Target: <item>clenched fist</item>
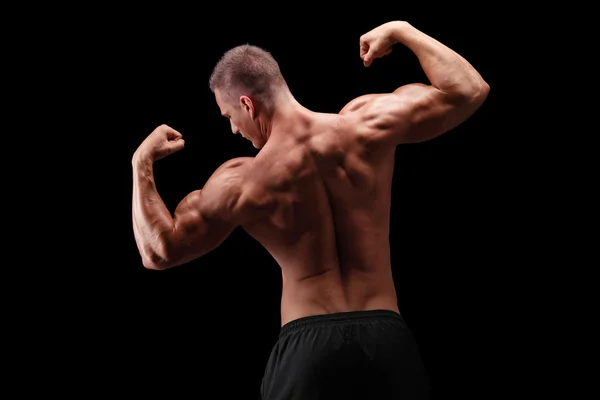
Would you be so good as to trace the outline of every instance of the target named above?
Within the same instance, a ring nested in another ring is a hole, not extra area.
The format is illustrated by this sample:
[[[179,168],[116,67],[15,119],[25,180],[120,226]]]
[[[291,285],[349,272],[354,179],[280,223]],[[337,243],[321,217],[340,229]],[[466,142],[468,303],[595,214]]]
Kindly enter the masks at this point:
[[[136,151],[134,157],[138,156],[148,157],[152,161],[156,161],[165,157],[184,148],[184,141],[182,138],[182,134],[168,126],[163,124],[155,129],[140,145]]]
[[[363,61],[365,67],[369,67],[374,59],[388,55],[392,50],[392,46],[396,43],[392,36],[393,31],[398,27],[398,24],[402,24],[402,21],[393,21],[381,25],[366,33],[360,37],[360,57]]]

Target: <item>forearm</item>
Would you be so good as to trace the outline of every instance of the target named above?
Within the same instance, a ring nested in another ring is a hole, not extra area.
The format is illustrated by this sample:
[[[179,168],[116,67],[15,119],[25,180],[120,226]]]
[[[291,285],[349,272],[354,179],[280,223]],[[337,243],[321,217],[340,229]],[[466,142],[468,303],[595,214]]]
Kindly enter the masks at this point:
[[[170,213],[157,191],[153,174],[153,166],[151,161],[142,157],[134,156],[132,161],[133,173],[133,187],[132,210],[134,236],[144,265],[149,268],[154,268],[166,260],[164,234],[173,230],[174,222]]]
[[[418,30],[405,21],[392,24],[391,29],[391,36],[393,40],[406,46],[416,55],[426,75],[434,87],[446,93],[471,96],[482,94],[489,89],[487,84],[476,70],[460,55],[438,41]]]

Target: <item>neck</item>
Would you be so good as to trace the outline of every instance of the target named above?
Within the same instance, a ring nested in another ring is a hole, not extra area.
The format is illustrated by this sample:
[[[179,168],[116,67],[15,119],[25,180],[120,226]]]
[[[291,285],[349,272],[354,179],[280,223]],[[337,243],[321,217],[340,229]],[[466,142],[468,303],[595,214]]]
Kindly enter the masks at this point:
[[[290,124],[290,121],[298,120],[302,116],[312,112],[297,101],[289,91],[286,91],[279,94],[279,95],[275,100],[273,109],[264,120],[259,121],[260,131],[267,141],[272,138],[274,132],[279,132],[286,130],[281,128]]]

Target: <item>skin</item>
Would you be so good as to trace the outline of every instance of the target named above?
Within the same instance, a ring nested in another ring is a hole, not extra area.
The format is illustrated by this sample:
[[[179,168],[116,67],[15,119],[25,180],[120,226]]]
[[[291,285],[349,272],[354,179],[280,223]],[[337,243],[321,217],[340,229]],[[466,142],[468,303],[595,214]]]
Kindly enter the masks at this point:
[[[222,115],[229,119],[233,134],[239,133],[260,150],[256,157],[233,158],[220,166],[201,189],[188,194],[171,215],[158,194],[153,175],[153,162],[185,147],[182,135],[170,127],[161,125],[139,146],[132,159],[134,181],[133,196],[133,229],[143,264],[146,268],[161,270],[184,264],[212,251],[237,227],[241,227],[266,248],[281,267],[283,286],[281,304],[281,325],[304,316],[358,310],[384,309],[399,312],[390,262],[389,226],[395,147],[401,144],[421,142],[435,138],[462,123],[480,107],[488,95],[489,86],[469,63],[450,49],[403,21],[394,21],[377,27],[360,38],[360,56],[366,68],[375,60],[390,53],[394,45],[401,44],[410,48],[418,58],[431,83],[405,85],[388,94],[365,95],[351,101],[337,114],[313,112],[299,104],[287,88],[281,88],[275,98],[275,107],[270,111],[250,95],[242,95],[236,103],[227,102],[219,89],[215,90],[215,98]]]

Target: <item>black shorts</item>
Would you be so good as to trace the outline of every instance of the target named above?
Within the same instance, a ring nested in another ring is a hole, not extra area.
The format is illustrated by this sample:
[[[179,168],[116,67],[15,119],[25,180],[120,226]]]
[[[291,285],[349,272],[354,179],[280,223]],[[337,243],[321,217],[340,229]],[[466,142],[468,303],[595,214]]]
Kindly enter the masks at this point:
[[[411,399],[429,399],[431,390],[429,377],[425,369],[412,333],[401,316],[395,312],[387,310],[356,311],[304,317],[285,324],[281,329],[279,338],[268,359],[261,387],[262,400],[360,399],[364,400]]]

